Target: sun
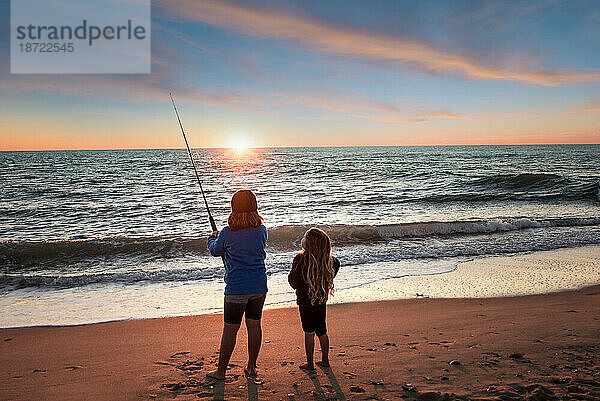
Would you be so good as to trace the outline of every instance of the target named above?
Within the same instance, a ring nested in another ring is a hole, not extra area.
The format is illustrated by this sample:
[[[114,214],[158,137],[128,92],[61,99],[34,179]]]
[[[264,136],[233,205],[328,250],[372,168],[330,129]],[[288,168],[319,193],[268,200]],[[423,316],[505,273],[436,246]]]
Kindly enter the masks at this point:
[[[237,135],[239,136],[232,137],[229,142],[229,147],[234,150],[238,152],[243,152],[249,149],[249,144],[248,139],[246,136],[242,135]]]

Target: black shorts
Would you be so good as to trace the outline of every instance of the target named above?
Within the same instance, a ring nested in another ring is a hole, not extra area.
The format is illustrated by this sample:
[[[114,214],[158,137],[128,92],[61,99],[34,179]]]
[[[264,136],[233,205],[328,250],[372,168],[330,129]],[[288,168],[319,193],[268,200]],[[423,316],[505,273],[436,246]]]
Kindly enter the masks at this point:
[[[322,336],[327,332],[326,325],[326,304],[321,305],[309,306],[299,306],[299,310],[303,331],[307,333],[311,333],[313,332],[318,336]]]
[[[245,312],[246,319],[260,320],[262,316],[262,309],[265,301],[266,293],[257,293],[255,294],[231,295],[225,295],[224,304],[224,319],[225,323],[234,324],[240,324]]]

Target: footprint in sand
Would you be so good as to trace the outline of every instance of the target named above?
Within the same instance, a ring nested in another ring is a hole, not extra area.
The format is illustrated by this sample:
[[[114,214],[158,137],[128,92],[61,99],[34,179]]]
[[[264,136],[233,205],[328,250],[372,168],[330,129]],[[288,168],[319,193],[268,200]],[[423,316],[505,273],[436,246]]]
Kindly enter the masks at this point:
[[[360,386],[356,385],[351,385],[349,389],[351,393],[365,393],[365,389]]]
[[[163,361],[155,361],[154,363],[159,365],[172,366],[176,366],[172,363]]]
[[[181,364],[176,366],[176,368],[181,370],[188,371],[195,371],[203,369],[204,362],[196,360],[189,360],[190,359],[187,360]]]
[[[190,352],[188,351],[181,351],[183,352],[178,352],[170,356],[169,358],[177,358],[190,354]]]

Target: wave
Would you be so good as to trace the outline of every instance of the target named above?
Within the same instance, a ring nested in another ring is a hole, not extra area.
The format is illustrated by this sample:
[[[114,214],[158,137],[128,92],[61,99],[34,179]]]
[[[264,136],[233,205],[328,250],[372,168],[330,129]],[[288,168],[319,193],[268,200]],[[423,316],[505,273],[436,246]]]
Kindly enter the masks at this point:
[[[120,237],[96,239],[43,241],[6,241],[0,242],[0,264],[20,265],[32,265],[46,261],[55,262],[63,260],[73,262],[80,260],[104,257],[153,255],[155,257],[166,257],[188,253],[192,253],[206,249],[206,238],[185,238],[174,236],[158,236],[156,237],[142,237],[136,238]]]
[[[156,282],[170,282],[198,280],[208,280],[223,277],[223,269],[204,268],[202,269],[181,269],[150,271],[142,271],[84,274],[72,274],[68,275],[52,274],[22,274],[0,275],[0,287],[4,286],[15,288],[39,287],[70,288],[88,285],[104,283],[111,283],[115,284],[124,283],[133,283],[145,281]]]
[[[535,185],[551,181],[567,181],[567,179],[557,174],[541,173],[521,173],[519,174],[497,174],[480,178],[475,180],[475,183],[480,184],[501,184],[516,187],[523,187]]]
[[[63,266],[86,261],[94,262],[120,258],[144,260],[169,259],[186,255],[207,255],[205,238],[190,238],[178,236],[159,236],[135,238],[123,237],[77,240],[37,241],[0,241],[0,263],[6,271],[18,272],[20,268],[28,268],[38,266]],[[520,217],[484,220],[474,220],[439,222],[435,221],[377,225],[345,225],[319,226],[327,231],[336,247],[344,247],[356,245],[368,245],[387,242],[391,240],[443,236],[466,235],[476,235],[515,231],[527,229],[541,229],[549,227],[579,227],[600,225],[600,217],[578,218],[559,218],[537,219]],[[300,241],[304,233],[312,225],[286,225],[269,229],[268,247],[273,251],[291,251],[299,248]]]
[[[440,222],[436,221],[392,224],[382,225],[354,225],[322,226],[328,233],[336,246],[341,246],[384,241],[395,239],[406,239],[419,237],[443,236],[472,234],[474,235],[513,231],[535,228],[556,227],[579,227],[600,225],[600,217],[582,218],[565,218],[535,219],[523,217],[521,218],[512,218],[484,220],[472,220]],[[278,244],[292,244],[297,247],[303,234],[310,226],[293,225],[279,227],[274,230],[269,231],[269,241]]]
[[[520,174],[497,174],[483,177],[461,176],[457,181],[449,183],[442,188],[428,191],[410,191],[406,192],[366,195],[360,200],[361,205],[416,204],[428,203],[433,204],[464,202],[490,202],[507,201],[556,202],[571,201],[600,202],[600,182],[597,177],[566,177],[555,174],[544,174],[522,173]],[[338,199],[335,205],[351,206],[356,205],[356,199]]]
[[[435,203],[466,201],[498,201],[502,200],[515,201],[525,200],[530,201],[600,201],[600,182],[597,177],[568,177],[550,173],[521,173],[517,174],[496,174],[488,176],[472,178],[460,186],[460,190],[447,193],[434,194],[406,201],[430,202]]]
[[[493,236],[478,237],[462,236],[416,239],[409,241],[394,240],[362,246],[338,247],[334,252],[350,275],[367,280],[396,277],[403,273],[399,270],[409,265],[415,274],[426,274],[422,267],[431,263],[448,265],[482,256],[510,254],[600,244],[600,226],[586,232],[576,230],[560,231],[553,229],[547,232],[543,230],[536,230],[532,232],[522,232],[500,239]],[[166,263],[132,263],[131,259],[124,260],[125,264],[111,271],[111,267],[98,263],[87,266],[79,264],[62,269],[37,269],[30,271],[0,273],[0,291],[9,291],[26,288],[55,289],[62,289],[95,285],[114,285],[187,282],[191,281],[204,282],[213,282],[223,278],[224,270],[217,258],[193,257]],[[277,277],[276,281],[286,280],[280,276],[288,273],[291,262],[296,250],[282,253],[269,252],[266,260],[267,274]],[[379,264],[371,267],[367,265]]]
[[[497,174],[474,179],[471,183],[474,187],[483,190],[483,193],[473,193],[474,200],[550,200],[554,199],[563,200],[587,200],[600,201],[600,183],[597,177],[588,178],[582,177],[570,177],[549,173],[521,173],[517,174]],[[472,200],[468,196],[465,200]]]

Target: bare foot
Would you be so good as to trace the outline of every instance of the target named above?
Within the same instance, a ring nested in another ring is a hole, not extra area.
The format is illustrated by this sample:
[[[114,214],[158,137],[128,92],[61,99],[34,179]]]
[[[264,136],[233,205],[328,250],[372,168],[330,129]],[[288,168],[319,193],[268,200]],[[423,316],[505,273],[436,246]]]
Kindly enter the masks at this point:
[[[312,364],[304,363],[299,366],[299,368],[303,370],[307,370],[314,371],[315,369],[314,365]]]
[[[244,373],[246,378],[254,378],[258,375],[257,374],[256,368],[250,369],[252,368],[246,367],[244,369]]]
[[[225,379],[225,375],[224,374],[220,374],[218,370],[214,370],[206,374],[206,377],[209,378],[217,380],[223,380]]]
[[[327,368],[331,366],[330,365],[328,361],[327,362],[323,361],[319,361],[315,363],[318,365],[318,366]]]

